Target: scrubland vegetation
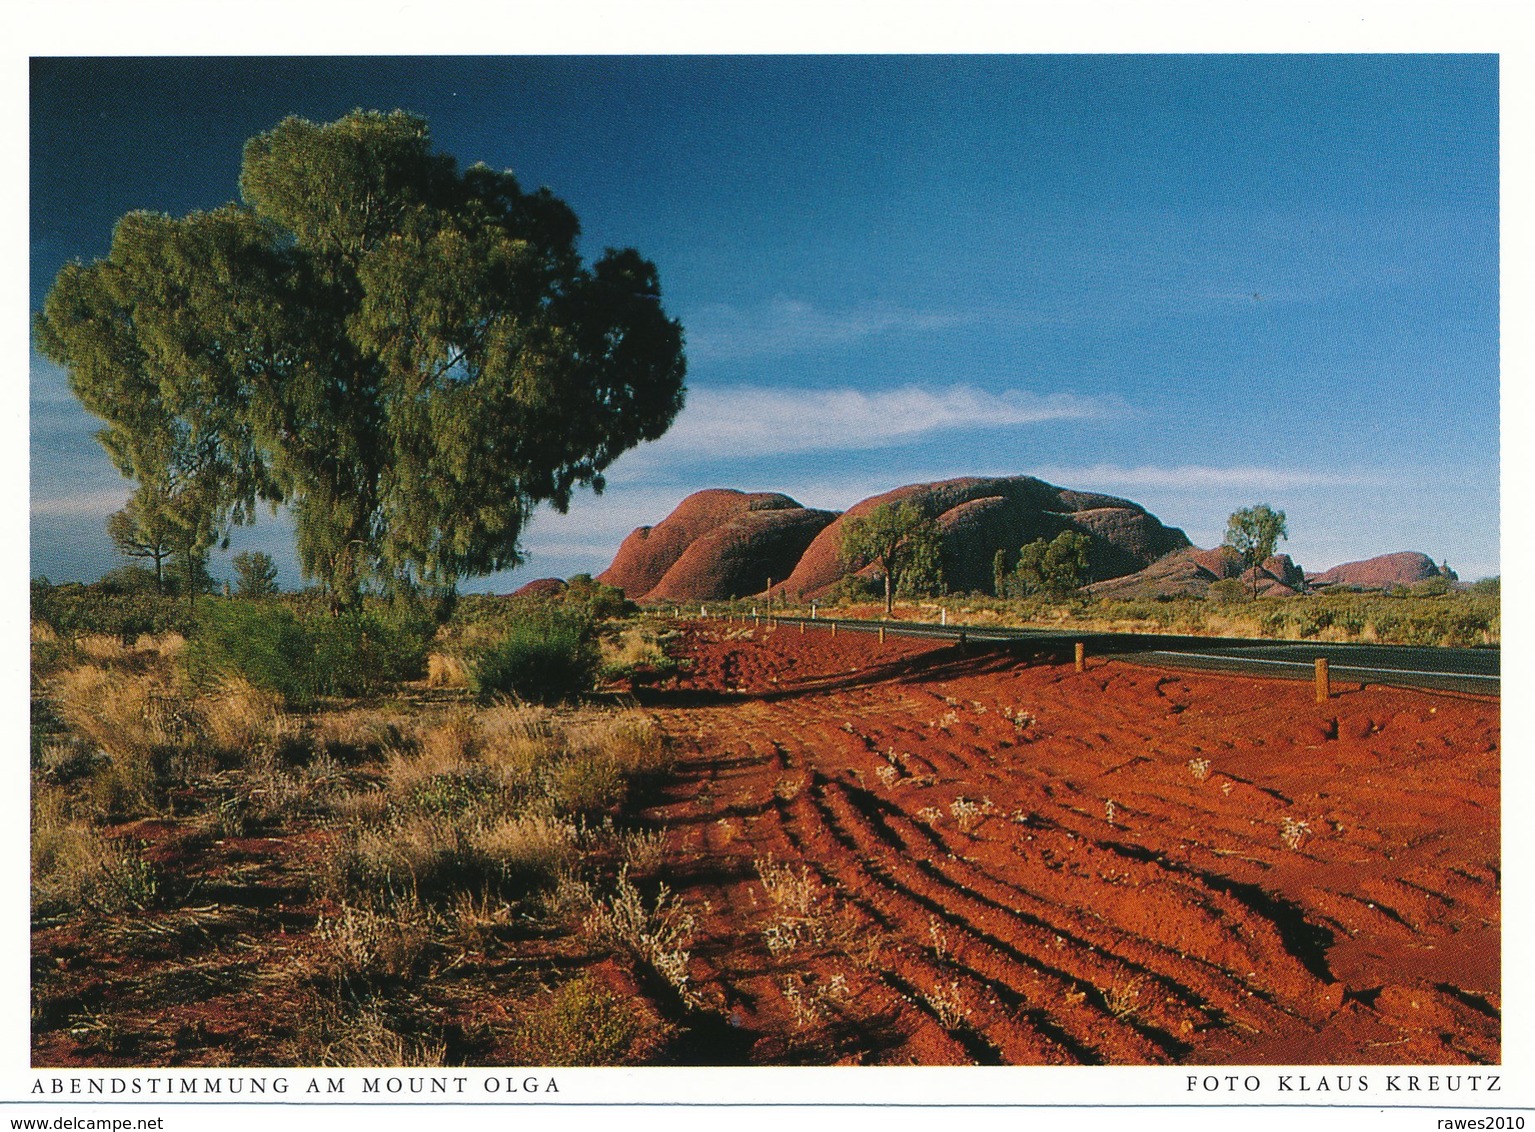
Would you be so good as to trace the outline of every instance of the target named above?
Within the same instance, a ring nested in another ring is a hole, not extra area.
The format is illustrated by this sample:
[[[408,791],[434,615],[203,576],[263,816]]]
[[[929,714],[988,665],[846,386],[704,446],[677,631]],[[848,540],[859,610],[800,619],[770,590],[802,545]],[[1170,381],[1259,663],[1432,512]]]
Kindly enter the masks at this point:
[[[936,620],[943,609],[950,624],[970,623],[1022,627],[1055,627],[1093,630],[1457,647],[1486,647],[1500,644],[1500,596],[1498,579],[1488,579],[1457,590],[1435,579],[1416,587],[1376,593],[1334,589],[1294,597],[1252,598],[1234,578],[1229,588],[1217,582],[1207,597],[1125,600],[1083,596],[1059,597],[1044,595],[1005,599],[976,594],[911,599],[896,604],[896,615],[906,619]],[[835,602],[820,603],[824,615],[877,616],[869,605],[880,596],[871,588],[847,586]],[[719,603],[720,611],[750,609],[751,602]],[[808,613],[808,606],[784,605],[785,613]]]
[[[34,1042],[39,1063],[428,1065],[450,1063],[603,1064],[655,1058],[687,1019],[688,916],[661,883],[662,837],[635,816],[670,754],[655,721],[597,686],[669,664],[654,628],[632,622],[607,624],[592,614],[611,594],[577,592],[568,602],[519,603],[466,597],[445,626],[380,605],[333,617],[298,598],[204,599],[197,608],[85,587],[34,587],[32,771]],[[638,981],[671,988],[666,1010],[627,991]],[[495,999],[491,1012],[463,1010],[470,997]]]

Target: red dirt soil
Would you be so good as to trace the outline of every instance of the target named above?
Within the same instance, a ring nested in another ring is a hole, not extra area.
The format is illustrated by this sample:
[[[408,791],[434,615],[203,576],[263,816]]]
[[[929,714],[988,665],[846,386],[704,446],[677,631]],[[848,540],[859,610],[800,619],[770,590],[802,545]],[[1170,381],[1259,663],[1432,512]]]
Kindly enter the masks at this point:
[[[727,1018],[736,1048],[721,1057],[760,1063],[1474,1063],[1500,1060],[1499,710],[1497,702],[1353,685],[1319,706],[1309,684],[1186,673],[1092,660],[1084,674],[1051,659],[962,654],[952,645],[711,622],[687,626],[680,651],[694,663],[677,688],[644,695],[683,755],[679,770],[648,815],[668,831],[668,878],[699,919],[689,974],[699,997]],[[764,888],[763,867],[810,882],[799,907]]]

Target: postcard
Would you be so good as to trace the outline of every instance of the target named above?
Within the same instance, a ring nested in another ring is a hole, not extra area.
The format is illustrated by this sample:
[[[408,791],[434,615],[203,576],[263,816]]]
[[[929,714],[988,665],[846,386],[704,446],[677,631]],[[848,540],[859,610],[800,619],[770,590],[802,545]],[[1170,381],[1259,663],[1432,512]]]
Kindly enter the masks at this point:
[[[607,1119],[663,1107],[682,1121],[839,1119],[845,1107],[912,1124],[947,1109],[987,1118],[1521,1128],[1530,1108],[1521,952],[1519,769],[1504,763],[1502,557],[1520,553],[1499,520],[1524,494],[1511,468],[1522,418],[1502,360],[1523,338],[1502,291],[1517,275],[1507,138],[1523,80],[1492,23],[1445,31],[1447,16],[1346,42],[1162,31],[975,38],[742,52],[742,39],[544,38],[530,51],[501,25],[450,50],[388,34],[367,50],[261,51],[75,48],[56,24],[28,40],[28,443],[28,657],[16,650],[8,726],[28,721],[28,781],[13,780],[15,957],[3,1094],[14,1127],[176,1128],[209,1121]]]

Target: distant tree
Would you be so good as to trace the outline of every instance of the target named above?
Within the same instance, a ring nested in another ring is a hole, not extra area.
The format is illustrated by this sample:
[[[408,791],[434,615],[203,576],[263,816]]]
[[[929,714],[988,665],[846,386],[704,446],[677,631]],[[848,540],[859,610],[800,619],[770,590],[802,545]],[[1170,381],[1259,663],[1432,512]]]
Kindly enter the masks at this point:
[[[993,563],[993,592],[996,597],[1003,598],[1007,596],[1007,585],[1009,573],[1006,549],[999,547],[994,554]]]
[[[936,523],[910,502],[881,504],[866,514],[844,521],[840,551],[841,561],[856,570],[870,564],[876,565],[883,577],[886,615],[893,613],[893,598],[909,575],[924,586],[942,586],[941,539]]]
[[[195,605],[196,596],[213,592],[216,583],[209,570],[209,550],[191,546],[176,548],[168,564],[167,579],[168,592],[187,597],[189,605]]]
[[[1501,584],[1500,576],[1483,577],[1471,584],[1466,592],[1481,597],[1500,598]]]
[[[111,594],[156,594],[165,592],[153,571],[146,567],[135,564],[126,564],[108,571],[100,578],[99,587],[103,592]]]
[[[260,551],[242,551],[233,556],[232,563],[236,573],[237,593],[243,597],[264,597],[278,593],[276,564],[268,554]]]
[[[144,559],[153,562],[154,592],[165,593],[164,567],[174,552],[173,538],[176,528],[161,512],[145,508],[137,493],[124,508],[112,513],[106,521],[106,533],[119,553],[129,559]]]
[[[617,587],[596,581],[590,574],[579,573],[570,577],[558,601],[569,609],[582,615],[592,622],[599,622],[624,616],[636,608],[626,598],[623,591]]]
[[[38,348],[66,369],[75,396],[106,425],[98,436],[120,471],[167,502],[192,554],[218,544],[264,500],[292,508],[303,575],[320,580],[336,608],[355,607],[370,579],[390,592],[420,586],[451,592],[458,580],[518,564],[520,533],[538,503],[564,510],[579,486],[603,490],[605,469],[625,450],[664,433],[683,404],[682,330],[662,309],[657,269],[632,249],[607,250],[588,267],[580,257],[578,218],[546,189],[524,193],[513,176],[433,152],[425,120],[407,113],[355,112],[326,125],[291,117],[246,143],[237,202],[180,218],[135,211],[118,220],[107,257],[62,268],[35,323]]]
[[[1244,570],[1253,570],[1252,591],[1256,598],[1258,591],[1258,569],[1273,555],[1279,540],[1288,538],[1285,513],[1271,509],[1268,504],[1259,504],[1253,507],[1241,509],[1230,515],[1223,545],[1230,547],[1238,556]]]
[[[1025,592],[1041,592],[1055,596],[1066,596],[1076,591],[1086,579],[1089,565],[1090,539],[1084,534],[1074,531],[1063,531],[1051,540],[1040,538],[1022,547],[1016,574]]]

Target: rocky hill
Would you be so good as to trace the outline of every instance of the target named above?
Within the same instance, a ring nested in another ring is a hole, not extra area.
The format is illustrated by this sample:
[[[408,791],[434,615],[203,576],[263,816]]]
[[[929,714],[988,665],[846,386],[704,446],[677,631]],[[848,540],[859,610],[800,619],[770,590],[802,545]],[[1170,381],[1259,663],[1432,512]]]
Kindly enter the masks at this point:
[[[805,508],[788,496],[778,493],[747,493],[726,489],[710,489],[690,495],[658,525],[638,528],[623,541],[612,563],[596,580],[621,588],[632,600],[689,602],[727,599],[762,592],[770,579],[787,576],[812,540],[836,517],[835,513]]]
[[[690,495],[658,525],[638,528],[623,541],[611,565],[597,579],[620,588],[635,601],[692,603],[762,595],[772,579],[772,593],[796,600],[824,599],[848,572],[839,556],[845,523],[886,503],[910,502],[936,520],[942,535],[945,577],[950,592],[992,592],[994,555],[1002,548],[1014,562],[1022,545],[1072,529],[1090,538],[1088,594],[1107,597],[1202,596],[1216,580],[1239,578],[1265,596],[1281,597],[1330,586],[1376,589],[1415,584],[1441,575],[1433,560],[1420,552],[1400,552],[1336,566],[1322,573],[1306,573],[1286,554],[1275,554],[1256,570],[1244,571],[1230,548],[1201,549],[1192,545],[1182,530],[1166,526],[1137,503],[1116,497],[1061,488],[1033,477],[971,477],[902,487],[861,501],[842,514],[806,508],[785,494],[712,489]]]
[[[1258,594],[1270,596],[1291,596],[1305,589],[1305,574],[1286,553],[1272,556],[1257,570],[1243,571],[1237,554],[1226,546],[1209,549],[1190,547],[1169,554],[1142,570],[1085,587],[1085,591],[1095,596],[1124,599],[1141,599],[1162,596],[1203,596],[1213,582],[1239,577],[1248,588],[1253,586],[1255,573]]]
[[[951,591],[991,590],[994,554],[1004,548],[1013,558],[1022,544],[1070,529],[1090,537],[1090,575],[1099,580],[1135,572],[1190,544],[1182,531],[1167,527],[1134,502],[1110,496],[1063,489],[1031,477],[970,478],[907,486],[861,501],[843,515],[806,508],[778,493],[749,494],[719,489],[695,493],[657,526],[639,528],[624,540],[612,564],[598,579],[624,589],[632,599],[644,601],[707,601],[763,593],[771,577],[774,592],[808,600],[823,597],[847,572],[838,555],[844,522],[886,503],[909,501],[937,520],[943,536],[946,577]]]
[[[1319,574],[1306,575],[1308,582],[1315,587],[1339,585],[1370,589],[1384,589],[1396,585],[1410,586],[1442,575],[1441,571],[1431,558],[1421,552],[1407,551],[1377,556],[1369,559],[1341,564]]]

